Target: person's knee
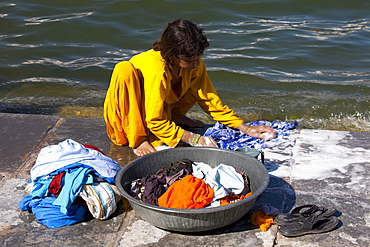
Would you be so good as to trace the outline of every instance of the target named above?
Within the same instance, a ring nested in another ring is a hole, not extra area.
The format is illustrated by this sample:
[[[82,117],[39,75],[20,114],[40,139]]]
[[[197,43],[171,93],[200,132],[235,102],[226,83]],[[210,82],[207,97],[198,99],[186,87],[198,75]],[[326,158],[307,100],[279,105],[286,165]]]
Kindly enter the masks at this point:
[[[114,70],[117,70],[122,72],[124,71],[126,73],[132,71],[136,70],[135,69],[133,65],[130,61],[124,61],[117,63],[115,66]]]
[[[114,69],[114,74],[118,77],[120,81],[125,82],[134,83],[134,85],[139,85],[139,83],[142,79],[141,72],[133,66],[133,64],[129,61],[124,61],[117,63]]]

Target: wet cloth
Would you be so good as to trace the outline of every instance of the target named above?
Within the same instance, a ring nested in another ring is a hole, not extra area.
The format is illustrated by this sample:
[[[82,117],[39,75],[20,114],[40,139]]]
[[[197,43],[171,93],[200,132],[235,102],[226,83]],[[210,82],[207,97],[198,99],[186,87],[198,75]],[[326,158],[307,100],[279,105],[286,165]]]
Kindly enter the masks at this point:
[[[164,194],[172,184],[182,179],[188,175],[192,175],[204,181],[209,187],[213,189],[213,197],[210,204],[207,207],[219,206],[222,198],[225,205],[245,198],[246,194],[250,192],[248,176],[243,172],[237,170],[232,166],[221,164],[214,168],[202,162],[195,162],[185,159],[173,163],[167,164],[154,175],[149,175],[141,179],[137,179],[131,182],[130,186],[130,195],[137,199],[152,205],[159,205],[158,198]],[[169,176],[175,172],[177,172],[175,175]]]
[[[209,136],[213,138],[218,144],[220,148],[234,150],[238,148],[245,147],[252,147],[258,149],[268,148],[276,146],[281,144],[286,141],[283,137],[289,135],[288,130],[294,129],[298,126],[298,122],[291,123],[283,122],[256,121],[255,121],[248,124],[248,125],[253,126],[260,125],[264,125],[272,127],[275,131],[275,138],[268,141],[265,141],[259,138],[252,137],[237,129],[228,127],[218,122],[212,127],[208,128],[204,134],[204,136]]]
[[[141,179],[141,182],[145,189],[144,190],[141,198],[143,202],[154,205],[158,205],[158,198],[165,193],[166,189],[166,181],[165,176],[166,178],[166,173],[167,172],[163,171],[161,173],[154,175],[150,175],[145,177]]]
[[[213,199],[214,195],[213,189],[206,184],[203,180],[196,177],[192,175],[187,175],[182,179],[177,181],[171,185],[168,189],[158,200],[158,205],[161,207],[180,209],[196,209],[203,208],[210,204]]]
[[[143,178],[132,181],[130,191],[130,195],[147,203],[153,205],[158,205],[158,198],[163,195],[170,185],[176,181],[191,173],[186,169],[182,169],[172,176],[168,176],[168,171],[161,169],[154,175],[149,175]]]
[[[42,148],[34,165],[31,170],[31,179],[34,181],[41,177],[49,174],[57,170],[59,170],[72,164],[77,163],[84,166],[93,168],[98,174],[109,182],[114,184],[114,178],[120,169],[119,164],[112,159],[104,155],[98,151],[90,148],[87,148],[77,142],[70,139],[68,139],[56,145],[52,145]]]
[[[218,206],[219,204],[218,200],[232,194],[233,195],[237,195],[244,191],[245,185],[245,181],[242,175],[236,171],[234,167],[227,165],[221,164],[214,168],[202,162],[194,162],[193,169],[193,175],[198,178],[204,180],[207,185],[211,187],[214,191],[214,197],[212,201],[212,206]]]
[[[176,181],[188,175],[193,173],[192,166],[193,162],[187,159],[183,159],[176,162],[171,163],[167,164],[160,169],[157,173],[157,174],[163,171],[164,169],[166,172],[166,178],[165,176],[167,186],[169,186]]]
[[[252,192],[250,192],[245,195],[229,195],[221,199],[220,200],[220,206],[223,206],[237,202],[246,198],[250,196],[251,194],[252,196]]]
[[[158,198],[163,195],[170,185],[171,185],[176,181],[192,173],[192,161],[185,159],[176,162],[170,163],[165,165],[153,175],[148,175],[140,179],[137,179],[131,182],[130,195],[136,198],[152,205],[158,205]]]
[[[179,171],[184,169],[188,171],[190,172],[188,173],[192,173],[192,166],[193,162],[191,160],[187,159],[183,159],[176,162],[170,163],[169,163],[163,166],[161,169],[168,171],[168,176],[174,175],[178,173]]]

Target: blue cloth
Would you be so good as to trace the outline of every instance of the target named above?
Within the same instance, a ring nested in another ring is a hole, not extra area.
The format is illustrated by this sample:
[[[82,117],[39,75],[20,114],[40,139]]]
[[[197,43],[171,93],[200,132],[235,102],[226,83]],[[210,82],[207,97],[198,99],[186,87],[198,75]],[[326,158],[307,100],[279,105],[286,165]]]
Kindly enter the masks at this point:
[[[35,183],[33,183],[32,195],[33,199],[41,199],[47,196],[48,196],[48,190],[51,180],[52,182],[53,176],[46,176],[41,178]]]
[[[89,210],[79,205],[72,205],[75,200],[80,193],[84,185],[93,184],[94,177],[100,177],[113,184],[117,173],[121,167],[112,159],[95,150],[86,147],[70,139],[57,144],[46,147],[41,150],[35,164],[31,170],[31,181],[33,185],[33,189],[31,195],[22,199],[19,206],[23,210],[31,210],[38,222],[43,224],[50,228],[54,228],[73,224],[84,220],[84,214]],[[63,179],[63,184],[61,184],[61,190],[57,198],[49,193],[49,187],[52,180],[61,171],[66,172]]]
[[[247,125],[253,126],[260,125],[264,125],[272,127],[275,131],[275,138],[268,141],[265,141],[259,138],[252,137],[237,129],[228,127],[218,122],[212,127],[208,128],[204,134],[204,136],[209,136],[213,138],[218,144],[220,148],[234,150],[238,148],[245,147],[250,147],[258,149],[268,148],[273,147],[285,142],[285,140],[282,138],[289,135],[288,130],[294,129],[298,126],[298,122],[289,123],[285,122],[254,121]]]
[[[91,168],[77,167],[79,168],[69,169],[64,176],[64,183],[61,191],[58,197],[53,203],[53,205],[60,206],[60,212],[66,214],[68,209],[72,204],[76,198],[79,194],[84,184],[93,184],[93,177],[91,173],[92,169]]]
[[[60,206],[52,205],[56,198],[52,197],[46,197],[42,200],[32,200],[32,195],[24,197],[21,201],[19,207],[23,210],[31,211],[35,215],[36,219],[39,223],[43,224],[49,228],[54,229],[63,226],[71,225],[75,223],[83,221],[85,218],[84,216],[87,211],[88,210],[79,205],[73,205],[69,207],[66,213],[60,213]]]
[[[49,175],[40,178],[32,184],[34,185],[31,195],[24,197],[21,201],[19,207],[23,210],[29,210],[34,214],[38,222],[43,224],[50,228],[55,228],[80,222],[85,219],[84,215],[87,211],[87,209],[79,205],[71,205],[79,194],[84,184],[93,184],[93,179],[94,169],[85,167],[83,166],[79,167],[75,167],[69,168],[65,170],[66,174],[64,176],[64,183],[60,192],[58,198],[54,198],[48,191],[49,186],[53,176]],[[57,175],[54,171],[52,174]]]

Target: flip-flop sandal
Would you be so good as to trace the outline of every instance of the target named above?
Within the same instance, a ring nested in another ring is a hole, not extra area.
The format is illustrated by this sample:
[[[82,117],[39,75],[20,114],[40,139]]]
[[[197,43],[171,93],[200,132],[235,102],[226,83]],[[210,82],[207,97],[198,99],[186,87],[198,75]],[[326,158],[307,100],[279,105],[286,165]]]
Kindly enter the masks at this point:
[[[279,214],[275,217],[274,222],[279,225],[283,225],[292,224],[296,222],[298,220],[302,218],[306,218],[314,214],[319,217],[328,217],[336,213],[336,209],[332,207],[325,208],[323,207],[319,207],[315,205],[304,205],[295,208],[289,213],[283,213]],[[307,209],[305,210],[302,209]]]
[[[335,229],[338,226],[339,222],[338,218],[333,216],[334,217],[318,217],[314,215],[313,215],[309,217],[301,220],[299,220],[292,224],[279,226],[278,232],[279,231],[283,236],[290,237],[295,237],[304,235],[309,234],[316,234],[328,232]]]

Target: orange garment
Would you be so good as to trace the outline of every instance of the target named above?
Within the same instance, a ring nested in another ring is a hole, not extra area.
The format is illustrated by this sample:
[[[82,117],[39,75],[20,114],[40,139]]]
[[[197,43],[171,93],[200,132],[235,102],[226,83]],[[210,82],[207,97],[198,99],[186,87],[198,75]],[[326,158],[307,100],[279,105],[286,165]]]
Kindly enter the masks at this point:
[[[171,82],[172,76],[164,60],[158,51],[150,50],[132,57],[129,61],[120,62],[114,68],[104,104],[104,118],[106,122],[108,135],[112,142],[118,145],[128,145],[135,148],[144,140],[148,140],[155,148],[164,142],[171,147],[176,147],[185,131],[172,121],[172,113],[179,115],[185,115],[196,103],[215,120],[235,129],[243,122],[228,106],[223,104],[214,88],[206,71],[206,67],[202,59],[197,69],[185,69],[181,68],[179,74],[181,81],[177,90],[173,90]]]
[[[263,231],[267,231],[271,225],[272,224],[274,223],[274,217],[276,217],[272,215],[268,215],[262,210],[256,210],[251,216],[251,223],[255,226],[259,226],[260,230]]]
[[[169,208],[184,209],[196,209],[203,208],[209,204],[210,204],[213,199],[214,195],[214,190],[205,183],[204,180],[197,178],[192,175],[188,175],[184,177],[184,178],[173,183],[168,189],[158,200],[158,206],[163,207]]]
[[[247,193],[249,194],[243,195],[229,195],[221,199],[220,200],[220,206],[224,206],[230,204],[231,204],[244,199],[250,196],[251,194],[252,196],[252,192]]]

